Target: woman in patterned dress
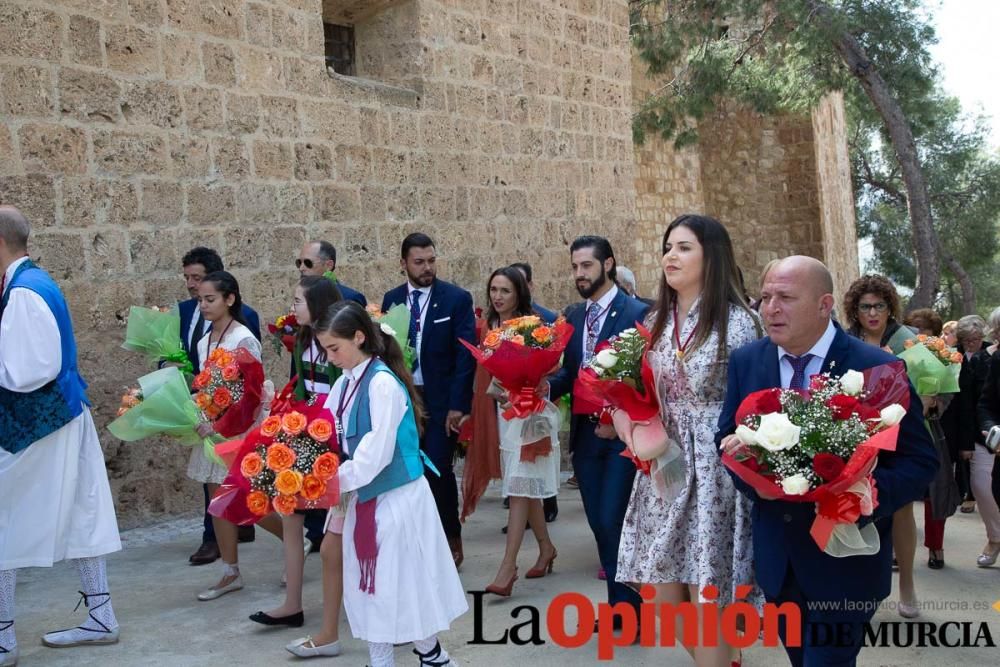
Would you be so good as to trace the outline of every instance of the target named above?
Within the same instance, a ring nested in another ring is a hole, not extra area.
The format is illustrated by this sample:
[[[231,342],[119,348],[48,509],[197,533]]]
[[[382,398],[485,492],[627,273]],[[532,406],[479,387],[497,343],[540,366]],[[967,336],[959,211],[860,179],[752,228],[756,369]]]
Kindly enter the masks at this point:
[[[654,371],[664,427],[673,447],[680,447],[685,467],[684,482],[665,498],[661,497],[648,475],[638,472],[624,523],[619,552],[617,581],[637,585],[653,584],[657,594],[654,603],[704,602],[703,589],[710,584],[718,588],[717,604],[722,607],[737,599],[736,587],[753,584],[750,500],[738,493],[715,448],[714,436],[724,397],[729,352],[760,337],[760,325],[743,298],[731,240],[723,225],[710,217],[684,214],[669,225],[663,238],[662,276],[657,305],[646,319],[654,340],[648,357]],[[721,642],[717,647],[687,647],[698,665],[730,666],[731,648]],[[763,600],[756,586],[749,601],[759,603]]]

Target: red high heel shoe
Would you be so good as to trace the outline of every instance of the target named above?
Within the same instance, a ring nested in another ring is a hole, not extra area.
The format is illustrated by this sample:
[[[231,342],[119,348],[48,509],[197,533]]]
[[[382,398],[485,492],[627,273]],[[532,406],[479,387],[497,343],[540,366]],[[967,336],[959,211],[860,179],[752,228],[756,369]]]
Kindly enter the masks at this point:
[[[554,561],[558,555],[556,551],[554,550],[550,558],[543,562],[541,567],[533,567],[526,572],[526,579],[542,578],[548,573],[552,573]]]
[[[511,597],[513,585],[518,578],[516,567],[514,574],[504,587],[496,584],[491,584],[485,587],[485,591],[502,597]]]

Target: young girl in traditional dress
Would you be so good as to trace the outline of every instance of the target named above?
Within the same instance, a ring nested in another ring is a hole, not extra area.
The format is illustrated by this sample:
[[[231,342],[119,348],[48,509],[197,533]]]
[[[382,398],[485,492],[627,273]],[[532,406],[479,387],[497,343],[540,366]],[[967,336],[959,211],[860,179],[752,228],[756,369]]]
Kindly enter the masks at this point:
[[[316,337],[325,349],[330,362],[344,370],[325,403],[335,417],[339,444],[349,458],[337,471],[341,493],[353,492],[342,528],[332,514],[327,530],[347,535],[343,542],[344,602],[353,635],[368,642],[371,667],[394,666],[393,645],[412,642],[423,666],[448,667],[457,665],[437,641],[437,634],[448,629],[452,621],[464,613],[468,607],[428,482],[423,477],[423,459],[419,447],[419,428],[424,413],[399,347],[392,334],[373,322],[367,312],[356,302],[340,301],[316,325]],[[288,650],[300,656],[324,655],[328,628],[324,628],[324,634]],[[329,557],[331,538],[327,537],[323,543],[324,576],[334,563]]]
[[[300,327],[292,353],[291,378],[294,383],[291,400],[312,404],[325,402],[334,381],[340,374],[340,370],[328,363],[325,352],[315,339],[313,325],[335,303],[343,298],[335,283],[324,276],[302,276],[294,292],[292,310]],[[305,558],[303,532],[304,525],[315,518],[315,513],[319,513],[317,530],[321,532],[325,521],[326,510],[296,510],[292,515],[281,516],[287,584],[285,599],[282,605],[267,612],[259,611],[250,616],[251,620],[268,626],[283,625],[299,627],[305,622],[302,607],[303,571]],[[336,602],[323,611],[327,615],[332,615],[331,626],[335,630],[339,624],[342,584],[337,567],[337,576],[331,576],[331,583],[336,585]],[[279,414],[285,408],[276,402],[272,407],[271,414]],[[338,543],[335,551],[341,551]],[[291,403],[288,409],[295,409]]]
[[[261,346],[243,320],[242,303],[238,281],[227,271],[215,271],[202,280],[198,294],[199,309],[205,320],[213,324],[209,333],[198,341],[200,365],[199,371],[203,369],[210,354],[217,349],[233,350],[244,348],[256,359],[261,360]],[[238,565],[237,526],[227,520],[213,516],[213,521],[223,563],[223,576],[214,586],[198,594],[198,600],[207,601],[244,588]],[[228,471],[225,465],[209,460],[200,445],[192,448],[187,473],[196,482],[207,483],[210,496],[214,495],[225,478]],[[257,523],[281,539],[281,524],[273,514]],[[198,434],[206,438],[215,432],[211,422],[205,422],[198,427]]]

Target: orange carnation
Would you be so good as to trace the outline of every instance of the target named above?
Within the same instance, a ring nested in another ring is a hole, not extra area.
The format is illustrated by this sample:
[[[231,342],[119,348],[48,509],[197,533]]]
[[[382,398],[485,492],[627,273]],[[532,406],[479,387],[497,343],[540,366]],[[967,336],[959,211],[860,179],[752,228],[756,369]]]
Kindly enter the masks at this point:
[[[256,516],[265,516],[269,511],[269,500],[267,494],[258,490],[248,494],[246,502],[249,510]]]
[[[274,498],[273,503],[275,510],[282,515],[291,515],[297,507],[297,501],[294,496],[286,495],[280,495]]]
[[[296,453],[288,447],[279,443],[270,446],[267,450],[266,459],[267,467],[275,472],[280,472],[289,469],[294,463],[296,459]]]
[[[325,419],[319,418],[312,421],[309,425],[307,431],[310,437],[319,442],[325,443],[331,438],[333,431],[332,423]]]
[[[260,429],[261,434],[268,438],[272,438],[277,435],[281,427],[281,417],[274,415],[266,418],[262,423]]]
[[[194,389],[201,389],[205,387],[211,380],[211,374],[209,370],[205,369],[200,372],[194,379],[193,384]]]
[[[306,418],[303,414],[293,411],[285,414],[282,418],[282,428],[289,436],[296,436],[300,434],[305,430],[307,422]]]
[[[536,341],[542,343],[549,341],[551,338],[553,333],[551,328],[546,326],[540,326],[533,330],[531,334],[532,338]]]
[[[330,479],[336,474],[339,467],[339,460],[337,456],[329,451],[318,456],[312,468],[313,475],[325,482]]]
[[[315,501],[322,497],[326,491],[327,483],[316,476],[310,475],[306,475],[302,482],[301,494],[306,500]]]
[[[259,454],[255,452],[253,452],[244,457],[241,463],[240,469],[242,474],[245,478],[250,479],[262,472],[263,468],[263,462]]]
[[[212,400],[215,405],[222,409],[228,408],[233,403],[233,397],[230,391],[225,387],[217,387],[213,393]]]
[[[502,343],[502,336],[501,331],[497,329],[493,329],[487,333],[483,341],[483,346],[489,349],[495,349]]]
[[[238,379],[240,375],[239,367],[234,364],[230,364],[222,368],[222,376],[223,380],[229,381],[233,381]]]
[[[279,493],[287,495],[293,495],[299,492],[302,488],[303,474],[293,469],[287,469],[278,473],[275,479],[275,488]]]

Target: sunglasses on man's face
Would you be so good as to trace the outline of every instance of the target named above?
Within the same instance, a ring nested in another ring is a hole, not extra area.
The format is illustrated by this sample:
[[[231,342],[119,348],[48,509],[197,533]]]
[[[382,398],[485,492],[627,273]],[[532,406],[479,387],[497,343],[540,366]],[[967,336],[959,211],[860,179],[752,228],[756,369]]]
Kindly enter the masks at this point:
[[[300,268],[304,265],[308,269],[312,269],[314,265],[313,260],[308,258],[304,259],[298,257],[295,261],[296,268]]]

